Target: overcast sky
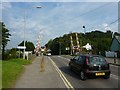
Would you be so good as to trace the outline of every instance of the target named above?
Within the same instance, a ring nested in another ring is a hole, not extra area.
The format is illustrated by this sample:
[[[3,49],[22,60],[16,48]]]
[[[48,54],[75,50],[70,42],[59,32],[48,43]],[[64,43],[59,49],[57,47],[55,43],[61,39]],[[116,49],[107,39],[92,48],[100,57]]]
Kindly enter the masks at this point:
[[[84,0],[84,2],[76,2],[79,0],[68,0],[67,2],[63,2],[67,0],[59,0],[59,2],[56,1],[58,0],[45,0],[43,3],[43,0],[34,0],[17,0],[16,2],[12,2],[15,0],[4,0],[4,3],[2,0],[2,6],[1,10],[2,12],[2,16],[0,19],[1,20],[5,23],[6,27],[10,30],[10,34],[13,35],[10,37],[10,41],[8,44],[7,49],[15,47],[22,41],[24,40],[24,24],[25,26],[25,40],[33,42],[36,45],[37,40],[40,32],[41,30],[42,34],[41,45],[45,45],[50,39],[53,39],[57,37],[62,36],[65,34],[67,34],[70,32],[84,32],[83,27],[82,29],[83,24],[86,28],[86,32],[97,30],[103,31],[110,30],[114,32],[118,32],[118,22],[114,23],[118,18],[118,2],[114,2],[119,0],[108,0],[111,1],[115,1],[113,2],[109,2],[106,0],[101,0],[104,2],[97,2],[100,0],[96,0],[96,2],[92,0]],[[42,6],[42,8],[34,8],[37,6]],[[22,1],[26,1],[27,2],[24,2]],[[21,1],[21,2],[19,2],[18,1]]]

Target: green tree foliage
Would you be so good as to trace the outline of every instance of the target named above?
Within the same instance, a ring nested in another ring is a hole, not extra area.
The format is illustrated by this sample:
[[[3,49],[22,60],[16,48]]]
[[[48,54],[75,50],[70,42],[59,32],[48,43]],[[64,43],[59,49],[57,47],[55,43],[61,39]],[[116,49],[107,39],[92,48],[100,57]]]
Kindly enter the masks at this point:
[[[26,51],[34,51],[35,47],[33,43],[29,41],[25,41]],[[17,46],[24,46],[24,41],[23,41]]]
[[[18,56],[17,57],[18,53],[17,55],[17,49],[15,48],[10,49],[6,50],[4,59],[7,60],[14,59],[12,58],[17,58]]]
[[[9,32],[9,30],[8,30],[3,22],[0,22],[0,23],[2,26],[2,59],[4,60],[5,55],[4,57],[5,49],[6,45],[7,46],[8,41],[10,41],[9,38],[11,35]]]
[[[50,39],[46,45],[47,48],[50,48],[52,44],[52,41],[54,40]]]
[[[2,52],[1,48],[2,46],[2,23],[0,21],[0,55]]]
[[[92,49],[94,49],[91,51],[95,54],[99,54],[99,52],[104,53],[105,51],[109,51],[110,50],[110,46],[112,38],[112,32],[110,31],[103,32],[99,31],[91,31],[93,32],[89,32],[85,34],[81,33],[78,33],[78,35],[80,46],[83,46],[87,44],[88,43],[90,43],[92,45]],[[73,39],[73,43],[75,47],[77,45],[76,40],[76,38],[75,33],[71,33],[73,34],[66,34],[61,37],[58,37],[54,39],[49,41],[46,45],[47,48],[51,49],[52,53],[53,54],[58,55],[61,49],[61,54],[65,54],[69,53],[64,49],[67,47],[69,47],[71,49],[70,35],[72,35]]]

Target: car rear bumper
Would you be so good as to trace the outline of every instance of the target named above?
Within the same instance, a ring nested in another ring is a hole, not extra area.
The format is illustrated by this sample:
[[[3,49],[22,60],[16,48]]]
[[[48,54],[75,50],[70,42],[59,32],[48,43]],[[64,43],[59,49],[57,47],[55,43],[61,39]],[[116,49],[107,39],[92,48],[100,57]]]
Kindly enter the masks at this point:
[[[109,76],[110,74],[110,70],[105,70],[101,71],[88,71],[86,72],[86,76],[89,76],[87,77],[92,76]],[[96,75],[96,74],[100,74],[101,75]]]

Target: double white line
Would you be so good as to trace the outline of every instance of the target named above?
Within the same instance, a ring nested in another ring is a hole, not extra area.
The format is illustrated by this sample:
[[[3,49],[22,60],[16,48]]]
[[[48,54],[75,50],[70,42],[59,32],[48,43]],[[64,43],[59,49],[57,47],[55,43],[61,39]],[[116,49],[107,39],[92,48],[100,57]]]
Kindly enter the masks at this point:
[[[61,71],[57,66],[53,60],[49,57],[48,57],[52,63],[59,75],[63,81],[66,87],[70,90],[76,90],[74,88],[66,78]]]

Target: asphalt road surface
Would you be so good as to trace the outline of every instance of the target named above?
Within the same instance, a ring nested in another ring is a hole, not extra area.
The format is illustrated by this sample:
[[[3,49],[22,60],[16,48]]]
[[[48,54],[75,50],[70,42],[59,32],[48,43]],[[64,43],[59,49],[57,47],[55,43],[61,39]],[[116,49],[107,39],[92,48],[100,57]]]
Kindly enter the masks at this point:
[[[75,89],[80,88],[118,88],[119,84],[118,86],[119,83],[118,82],[120,78],[118,76],[118,67],[120,66],[110,65],[111,73],[111,74],[109,79],[97,78],[89,78],[85,81],[82,81],[79,76],[79,75],[72,71],[70,71],[68,64],[69,63],[69,59],[64,58],[66,57],[56,56],[50,56],[50,58],[54,61],[57,66],[62,72],[67,79],[70,83]]]

